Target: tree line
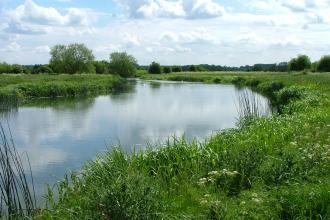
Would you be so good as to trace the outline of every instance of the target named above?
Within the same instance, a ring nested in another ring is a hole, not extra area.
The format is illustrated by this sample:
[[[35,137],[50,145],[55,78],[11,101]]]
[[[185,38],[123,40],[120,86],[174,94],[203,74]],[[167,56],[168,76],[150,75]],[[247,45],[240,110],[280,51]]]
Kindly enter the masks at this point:
[[[217,65],[202,64],[198,65],[166,66],[161,66],[158,62],[153,62],[147,66],[139,66],[135,58],[125,52],[115,52],[110,54],[108,60],[103,60],[101,61],[95,60],[92,50],[88,49],[84,44],[72,44],[68,45],[57,45],[51,48],[51,57],[49,64],[41,65],[24,65],[0,63],[0,73],[17,74],[25,73],[28,74],[39,74],[41,73],[56,74],[64,73],[69,74],[83,73],[96,74],[117,74],[126,77],[130,77],[135,76],[137,69],[145,70],[152,74],[179,72],[224,71],[253,71],[276,72],[299,71],[307,70],[315,72],[330,72],[330,55],[324,56],[318,61],[313,63],[307,55],[299,55],[288,62],[284,62],[271,64],[257,64],[250,66],[249,65],[237,67],[232,67]]]

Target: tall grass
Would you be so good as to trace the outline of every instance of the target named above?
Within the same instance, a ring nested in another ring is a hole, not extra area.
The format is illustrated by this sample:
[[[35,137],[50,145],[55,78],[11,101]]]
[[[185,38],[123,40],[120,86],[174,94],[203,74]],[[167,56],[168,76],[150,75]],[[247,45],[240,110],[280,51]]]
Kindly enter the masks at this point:
[[[261,99],[260,96],[248,89],[243,89],[237,96],[238,103],[237,108],[239,119],[257,118],[258,117],[265,116],[268,112],[269,114],[269,110],[265,104]]]
[[[126,88],[127,86],[126,80],[117,76],[106,76],[80,75],[74,76],[60,75],[62,76],[43,75],[31,76],[31,79],[25,76],[12,76],[0,75],[0,85],[3,84],[0,89],[0,109],[19,105],[21,103],[31,99],[40,98],[70,97],[83,96],[108,93],[120,91]],[[4,85],[3,81],[8,83]]]
[[[12,138],[10,133],[9,139],[6,134],[5,130],[0,123],[0,141],[1,139],[0,148],[0,200],[1,202],[0,217],[5,217],[11,219],[23,218],[32,215],[36,207],[36,200],[35,196],[33,178],[31,168],[29,170],[25,170],[21,157],[18,153],[16,149]],[[29,161],[27,157],[28,163]]]

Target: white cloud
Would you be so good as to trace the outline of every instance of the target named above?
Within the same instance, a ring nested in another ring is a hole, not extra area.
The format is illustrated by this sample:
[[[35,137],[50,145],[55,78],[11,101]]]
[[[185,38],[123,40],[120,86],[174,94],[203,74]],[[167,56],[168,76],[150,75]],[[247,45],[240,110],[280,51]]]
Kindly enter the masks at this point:
[[[189,3],[187,4],[186,2],[186,8],[188,12],[189,10],[189,17],[192,18],[209,18],[222,16],[225,12],[225,11],[224,7],[217,3],[212,0],[195,0],[193,1],[185,1]]]
[[[44,7],[37,4],[31,0],[26,0],[24,3],[16,7],[15,9],[7,11],[7,27],[6,29],[8,32],[24,34],[41,34],[46,32],[56,27],[71,27],[90,28],[91,24],[96,21],[97,17],[96,13],[90,9],[84,8],[69,8],[64,10],[64,13],[60,13],[60,11],[52,7]]]
[[[268,63],[278,62],[287,60],[299,53],[309,54],[314,60],[329,52],[330,44],[328,40],[330,36],[330,6],[328,0],[309,0],[301,1],[287,0],[257,0],[245,1],[238,6],[220,5],[217,0],[116,0],[123,10],[118,12],[116,17],[107,16],[108,20],[94,23],[100,13],[87,9],[61,9],[41,6],[29,0],[15,8],[6,12],[7,19],[0,18],[0,45],[6,52],[0,54],[0,59],[8,62],[39,63],[47,63],[50,57],[46,55],[49,47],[57,44],[84,43],[93,50],[98,59],[108,59],[111,52],[118,51],[126,51],[136,57],[140,64],[149,64],[153,59],[163,64],[175,64],[210,63],[228,65],[243,65],[263,62]],[[20,35],[16,40],[9,38],[13,35]],[[289,7],[301,7],[301,10],[293,10]],[[39,34],[36,42],[36,34]]]
[[[129,0],[114,0],[118,3],[123,7],[131,18],[185,18],[200,19],[207,18],[218,17],[223,15],[225,11],[224,7],[217,3],[213,0],[137,0],[133,1]]]

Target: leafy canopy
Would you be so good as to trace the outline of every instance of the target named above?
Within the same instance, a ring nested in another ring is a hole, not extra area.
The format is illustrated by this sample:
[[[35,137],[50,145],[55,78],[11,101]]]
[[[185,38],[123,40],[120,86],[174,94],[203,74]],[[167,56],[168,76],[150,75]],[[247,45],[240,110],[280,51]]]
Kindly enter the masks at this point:
[[[125,52],[115,52],[110,54],[110,65],[109,63],[111,73],[119,75],[123,77],[131,77],[135,75],[136,73],[137,66],[137,62],[135,58],[131,55],[130,55]]]
[[[51,51],[50,67],[57,73],[67,73],[71,74],[80,73],[95,73],[95,68],[92,62],[94,61],[94,56],[91,50],[90,50],[83,44],[71,44],[67,46],[65,45],[57,45],[52,48]]]
[[[156,62],[152,62],[149,67],[148,73],[149,72],[151,74],[161,74],[162,71],[161,68],[160,64]]]
[[[310,69],[312,65],[310,58],[306,55],[298,55],[298,57],[297,58],[293,58],[289,63],[289,70],[292,71],[301,71],[306,69]]]

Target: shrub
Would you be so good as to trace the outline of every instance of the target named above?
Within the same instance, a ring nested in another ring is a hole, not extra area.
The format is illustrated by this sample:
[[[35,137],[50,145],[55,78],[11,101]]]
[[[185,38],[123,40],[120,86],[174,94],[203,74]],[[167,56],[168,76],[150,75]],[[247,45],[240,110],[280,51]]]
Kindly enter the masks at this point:
[[[178,66],[173,66],[172,68],[172,72],[182,72],[182,67]]]
[[[302,89],[295,87],[286,87],[278,92],[277,98],[277,102],[282,105],[287,105],[290,101],[300,99],[303,94],[303,93]]]
[[[53,73],[53,71],[49,65],[43,65],[41,66],[37,69],[38,74],[39,73],[49,73],[47,74]]]
[[[235,85],[240,86],[242,86],[244,84],[245,80],[246,79],[240,76],[236,77],[234,77],[231,82],[232,83]]]
[[[196,72],[197,71],[197,67],[195,65],[191,65],[189,68],[189,71],[192,72]]]
[[[261,83],[260,80],[254,79],[250,79],[246,81],[246,85],[252,87],[256,87]]]
[[[167,66],[163,68],[163,72],[168,74],[169,73],[173,72],[172,71],[171,67],[170,67]]]
[[[272,102],[276,102],[276,98],[275,93],[284,88],[284,84],[282,82],[274,81],[270,81],[272,82],[268,82],[260,83],[257,87],[260,92],[265,95],[269,98],[270,98]]]
[[[161,74],[162,70],[161,72],[161,67],[159,63],[153,62],[152,62],[149,67],[148,72],[151,74]]]
[[[330,72],[330,55],[326,55],[328,56],[323,56],[320,60],[317,65],[317,71],[322,72]]]
[[[95,68],[96,74],[109,74],[110,72],[109,68],[110,64],[110,63],[104,60],[102,61],[94,61],[93,64]]]
[[[115,52],[111,54],[110,55],[110,65],[109,63],[111,73],[119,75],[123,77],[131,77],[135,75],[136,73],[137,66],[137,62],[135,58],[133,56],[129,55],[125,52]]]

